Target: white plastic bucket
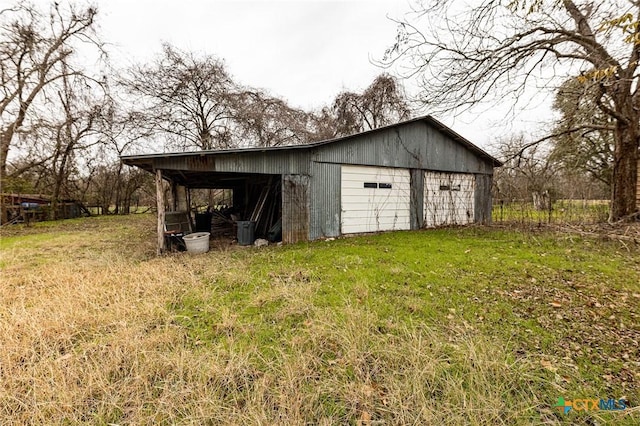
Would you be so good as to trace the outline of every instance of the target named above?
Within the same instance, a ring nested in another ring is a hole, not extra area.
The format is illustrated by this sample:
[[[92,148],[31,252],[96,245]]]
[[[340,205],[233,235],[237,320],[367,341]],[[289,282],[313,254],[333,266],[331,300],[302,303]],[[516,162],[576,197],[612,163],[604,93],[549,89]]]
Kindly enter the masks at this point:
[[[205,253],[209,251],[209,240],[210,232],[197,232],[191,234],[185,235],[183,238],[188,252],[195,254],[201,253]]]

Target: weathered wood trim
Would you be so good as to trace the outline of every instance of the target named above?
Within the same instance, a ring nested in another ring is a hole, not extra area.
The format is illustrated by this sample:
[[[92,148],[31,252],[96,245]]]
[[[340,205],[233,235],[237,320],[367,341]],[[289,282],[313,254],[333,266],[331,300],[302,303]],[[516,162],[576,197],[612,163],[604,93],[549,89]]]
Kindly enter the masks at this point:
[[[162,169],[157,169],[155,175],[156,194],[157,206],[157,255],[161,255],[165,249],[164,231],[165,215],[165,210],[164,193],[162,173]]]

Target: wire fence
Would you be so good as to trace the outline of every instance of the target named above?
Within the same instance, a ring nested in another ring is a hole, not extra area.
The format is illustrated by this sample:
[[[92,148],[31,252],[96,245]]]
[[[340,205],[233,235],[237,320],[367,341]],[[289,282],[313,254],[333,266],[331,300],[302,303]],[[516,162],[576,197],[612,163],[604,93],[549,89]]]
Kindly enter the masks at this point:
[[[495,200],[493,204],[492,219],[494,223],[511,223],[528,225],[557,224],[590,224],[606,222],[609,215],[609,200],[581,200],[561,199],[552,203],[549,208],[541,209],[535,208],[532,202],[520,200],[511,201],[499,200]]]

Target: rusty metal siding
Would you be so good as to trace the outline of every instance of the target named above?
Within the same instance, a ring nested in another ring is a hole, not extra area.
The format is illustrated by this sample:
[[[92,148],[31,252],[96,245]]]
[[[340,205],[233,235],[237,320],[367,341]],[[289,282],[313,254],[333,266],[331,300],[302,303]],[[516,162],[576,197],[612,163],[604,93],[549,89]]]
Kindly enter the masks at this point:
[[[310,190],[309,185],[310,180],[308,175],[282,175],[282,240],[286,243],[293,243],[301,241],[307,241],[309,238],[309,194]]]
[[[491,224],[492,200],[492,175],[477,174],[475,177],[476,181],[475,190],[475,201],[474,222],[476,223]]]
[[[311,170],[311,179],[310,186],[311,190],[310,205],[310,220],[309,239],[313,240],[324,237],[335,237],[340,235],[340,193],[341,171],[339,164],[319,163],[311,162],[310,166]]]
[[[291,150],[293,151],[254,152],[243,154],[233,153],[222,155],[209,156],[205,155],[197,156],[169,157],[155,159],[155,167],[160,169],[171,170],[227,172],[266,174],[309,174],[309,155],[307,151],[301,150]]]

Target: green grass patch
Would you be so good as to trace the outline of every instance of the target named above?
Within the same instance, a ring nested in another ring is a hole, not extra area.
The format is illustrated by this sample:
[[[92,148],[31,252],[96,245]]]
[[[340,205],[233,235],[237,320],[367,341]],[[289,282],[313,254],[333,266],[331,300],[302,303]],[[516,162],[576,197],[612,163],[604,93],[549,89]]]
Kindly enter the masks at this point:
[[[557,200],[551,205],[551,209],[537,210],[531,202],[524,202],[520,201],[497,203],[493,205],[492,214],[493,221],[497,223],[512,222],[526,224],[540,224],[544,223],[565,224],[574,224],[597,223],[606,222],[609,214],[609,202],[605,200]]]
[[[567,235],[535,234],[502,231],[485,228],[467,228],[391,233],[238,253],[241,280],[217,286],[193,308],[193,294],[177,309],[183,318],[199,318],[197,323],[181,322],[200,344],[229,346],[231,340],[238,350],[248,350],[259,359],[272,358],[279,350],[287,357],[293,349],[290,343],[305,333],[330,312],[331,324],[344,321],[350,311],[364,312],[373,319],[364,335],[373,342],[376,336],[397,336],[408,330],[424,327],[449,333],[453,330],[469,330],[471,334],[509,348],[505,357],[529,362],[537,381],[538,404],[546,405],[557,395],[634,397],[638,396],[637,354],[640,269],[636,253],[631,253],[621,246]],[[341,357],[335,349],[322,352],[318,357],[325,362],[333,362]],[[452,374],[467,374],[457,359],[452,366]],[[549,413],[539,407],[537,414],[527,420],[541,421]],[[200,314],[203,306],[212,313]],[[329,398],[327,404],[331,407],[336,402]],[[351,380],[348,368],[344,380]],[[459,386],[469,386],[461,379]]]

